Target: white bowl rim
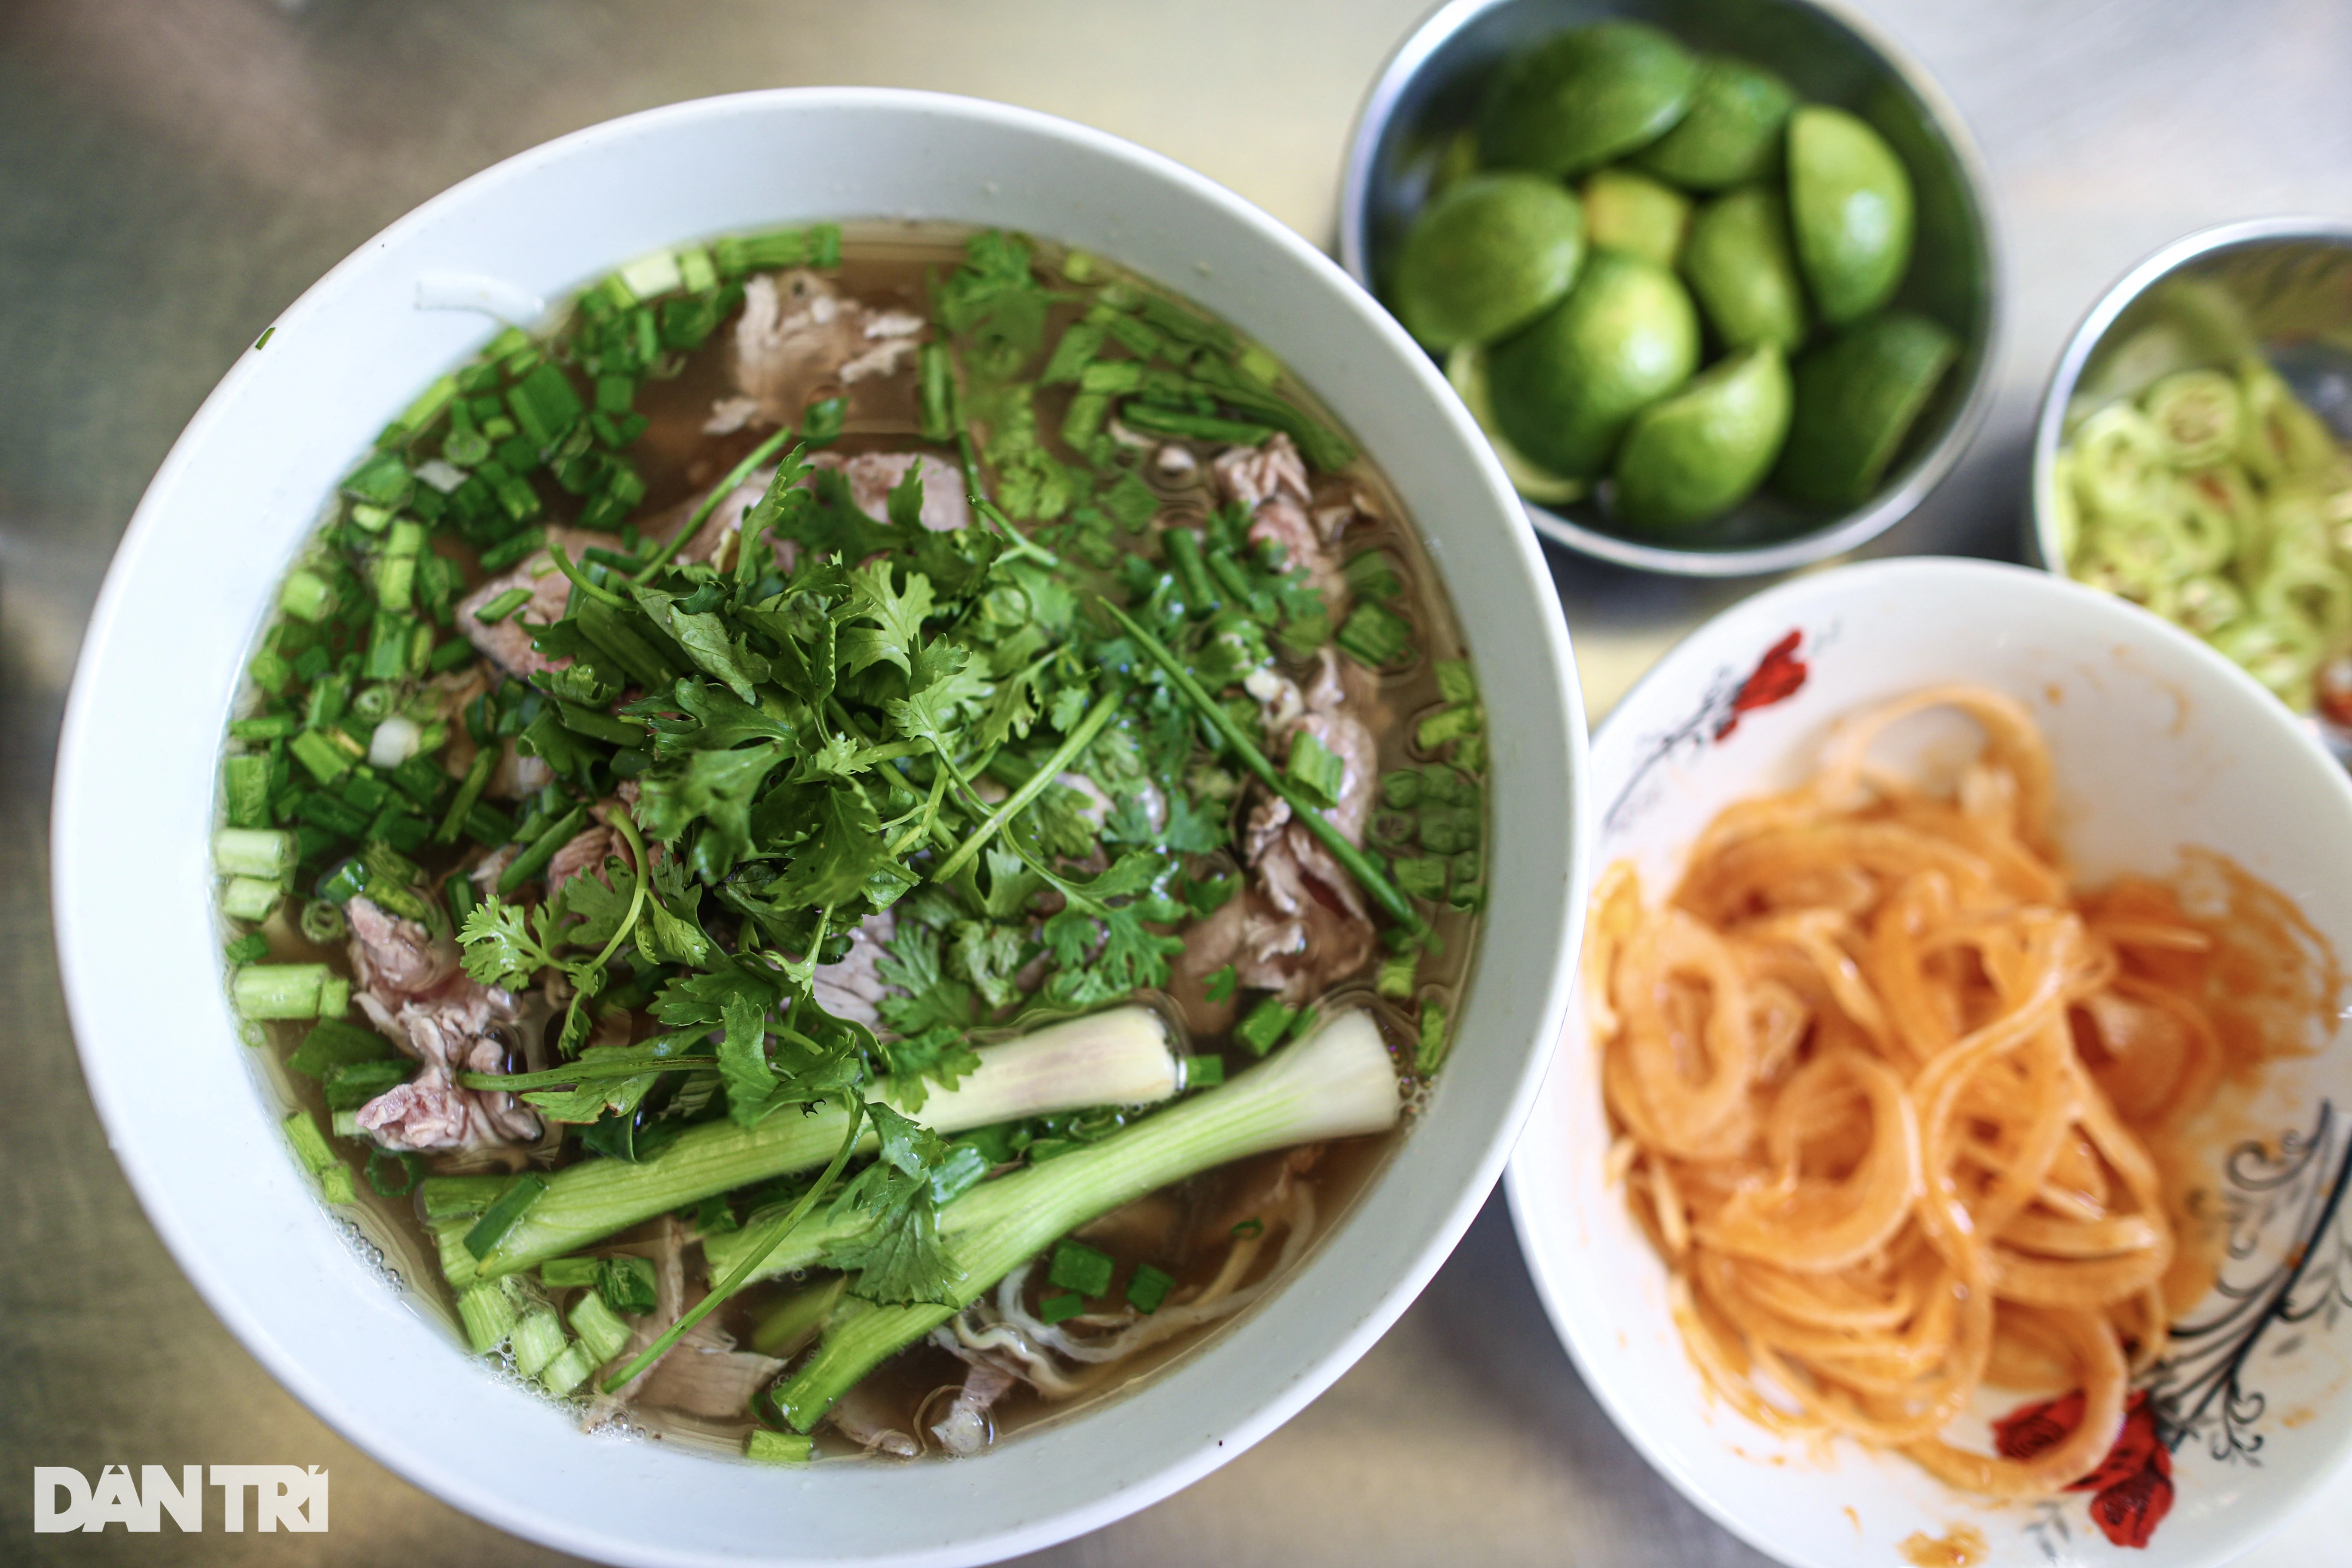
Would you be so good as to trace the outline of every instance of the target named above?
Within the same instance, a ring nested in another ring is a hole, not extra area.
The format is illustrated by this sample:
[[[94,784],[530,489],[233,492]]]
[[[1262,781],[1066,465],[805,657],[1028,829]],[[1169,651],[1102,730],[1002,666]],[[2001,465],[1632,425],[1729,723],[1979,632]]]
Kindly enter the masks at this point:
[[[1562,953],[1547,978],[1527,989],[1541,1027],[1510,1078],[1505,1113],[1488,1132],[1462,1187],[1415,1251],[1415,1261],[1357,1309],[1343,1332],[1290,1380],[1252,1392],[1248,1414],[1147,1475],[1106,1482],[1092,1501],[934,1548],[793,1557],[783,1545],[770,1561],[942,1565],[992,1560],[1040,1549],[1114,1521],[1188,1486],[1268,1435],[1330,1385],[1392,1325],[1442,1265],[1492,1192],[1540,1085],[1573,975],[1591,839],[1587,729],[1565,623],[1556,613],[1538,618],[1538,646],[1522,651],[1547,667],[1558,695],[1568,752],[1566,856],[1571,903],[1562,913]],[[1480,470],[1497,514],[1515,512],[1517,496],[1442,378],[1392,321],[1334,261],[1261,209],[1185,165],[1108,132],[1029,109],[957,95],[890,88],[814,87],[759,89],[667,104],[580,129],[511,156],[437,194],[354,249],[275,319],[271,329],[294,328],[331,302],[374,252],[431,227],[451,209],[553,163],[677,122],[774,110],[867,110],[928,113],[1058,141],[1215,207],[1313,275],[1404,363]],[[167,1248],[215,1313],[278,1382],[339,1432],[411,1482],[513,1534],[600,1560],[667,1564],[743,1563],[741,1553],[628,1542],[515,1503],[494,1484],[457,1470],[431,1451],[394,1442],[357,1405],[279,1344],[257,1314],[257,1291],[214,1266],[168,1198],[174,1174],[165,1152],[129,1137],[128,1085],[106,1053],[83,1047],[84,1075],[121,1168]],[[92,689],[115,641],[135,564],[152,544],[194,456],[261,365],[247,353],[219,381],[158,468],[123,534],[89,622],[63,720],[52,805],[52,908],[63,988],[78,1043],[92,1038],[89,995],[110,980],[101,941],[82,921],[102,904],[83,867],[106,835],[81,805],[93,730],[101,721]],[[1498,540],[1529,584],[1548,588],[1550,576],[1534,540],[1512,527]]]
[[[2352,779],[2256,679],[2196,637],[2158,616],[2067,577],[2021,564],[1970,557],[1913,556],[1853,563],[1791,578],[1727,607],[1688,634],[1660,658],[1607,715],[1592,740],[1596,753],[1615,726],[1634,726],[1647,691],[1674,679],[1677,665],[1711,637],[1719,620],[1806,603],[1818,595],[1847,595],[1909,582],[1916,591],[1961,576],[1996,583],[2023,595],[2042,594],[2200,665],[2239,693],[2250,710],[2308,752],[2351,816]],[[1707,1489],[1654,1433],[1639,1406],[1608,1373],[1601,1337],[1609,1325],[1570,1314],[1536,1236],[1535,1207],[1553,1200],[1528,1192],[1525,1155],[1516,1149],[1503,1183],[1515,1236],[1547,1317],[1581,1379],[1621,1434],[1683,1497],[1725,1530],[1777,1562],[1798,1562],[1782,1554],[1786,1547],[1751,1515],[1733,1508]],[[2332,1456],[2308,1468],[2280,1507],[2249,1525],[2234,1542],[2200,1558],[2171,1560],[2167,1568],[2220,1568],[2258,1544],[2352,1463],[2352,1426],[2347,1426]],[[1555,1071],[1589,1071],[1588,1062],[1570,1062],[1566,1019],[1552,1059]]]

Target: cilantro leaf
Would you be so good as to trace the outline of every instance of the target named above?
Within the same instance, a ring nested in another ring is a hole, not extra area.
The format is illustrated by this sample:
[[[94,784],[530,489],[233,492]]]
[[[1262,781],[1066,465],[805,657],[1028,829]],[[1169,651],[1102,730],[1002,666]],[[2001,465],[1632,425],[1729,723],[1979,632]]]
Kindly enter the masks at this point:
[[[953,735],[964,726],[964,710],[977,706],[992,690],[986,678],[970,665],[970,653],[959,645],[939,641],[927,645],[918,656],[908,699],[889,700],[885,707],[897,729],[908,738],[930,742],[943,752],[953,752]]]
[[[794,739],[793,727],[751,702],[745,702],[725,688],[690,679],[676,681],[672,694],[678,709],[696,721],[696,727],[666,732],[656,739],[656,754],[667,757],[688,750],[727,750],[751,741],[775,740],[789,742]]]
[[[1168,817],[1160,836],[1160,844],[1176,853],[1208,854],[1225,847],[1229,837],[1224,816],[1195,805],[1190,795],[1181,791],[1171,791],[1168,797]]]
[[[469,911],[458,933],[465,972],[478,984],[518,989],[528,984],[539,969],[560,966],[545,943],[547,916],[540,914],[541,931],[535,935],[528,929],[524,911],[493,896]]]
[[[971,993],[968,987],[944,975],[940,936],[935,931],[912,921],[903,922],[877,962],[877,976],[897,992],[883,998],[877,1009],[885,1023],[903,1036],[911,1037],[942,1025],[960,1030],[971,1023]]]
[[[738,988],[728,993],[719,1003],[725,1032],[717,1051],[721,1077],[728,1092],[730,1116],[738,1124],[748,1126],[758,1121],[776,1083],[766,1057],[766,1016],[769,999]]]
[[[859,897],[869,879],[890,863],[878,816],[865,791],[853,782],[805,786],[799,795],[804,807],[796,825],[803,845],[767,896],[777,901],[819,906],[844,905]]]
[[[876,626],[853,627],[840,636],[840,652],[853,673],[885,660],[911,674],[913,650],[921,639],[921,624],[936,606],[931,582],[921,573],[910,574],[903,594],[892,585],[892,565],[887,558],[853,570],[848,620],[870,619]]]
[[[568,879],[551,901],[552,929],[560,930],[565,941],[585,948],[601,949],[621,927],[627,916],[636,879],[619,856],[607,856],[602,870],[610,880],[609,886],[590,871]]]
[[[880,1141],[877,1159],[846,1184],[827,1212],[829,1223],[845,1223],[862,1215],[871,1222],[865,1232],[835,1245],[823,1259],[827,1266],[858,1273],[852,1293],[865,1300],[885,1304],[948,1303],[948,1290],[964,1276],[938,1234],[934,1178],[944,1175],[953,1182],[963,1173],[950,1166],[951,1149],[945,1140],[884,1104],[869,1101],[865,1110]]]
[[[761,785],[784,755],[783,742],[773,741],[739,750],[698,752],[679,761],[657,763],[640,778],[641,796],[638,809],[646,826],[660,840],[676,843],[698,820],[707,825],[693,845],[691,861],[694,871],[707,881],[717,882],[752,850],[750,809]]]
[[[649,617],[668,631],[695,666],[725,683],[746,705],[756,702],[755,683],[767,679],[771,671],[765,658],[751,650],[741,635],[730,637],[725,621],[714,613],[688,613],[674,595],[634,583],[630,588],[637,603]]]
[[[1013,983],[1013,974],[1020,965],[1025,938],[1019,928],[977,921],[959,921],[952,928],[954,942],[950,961],[955,973],[971,983],[992,1010],[1007,1006],[1018,994]]]

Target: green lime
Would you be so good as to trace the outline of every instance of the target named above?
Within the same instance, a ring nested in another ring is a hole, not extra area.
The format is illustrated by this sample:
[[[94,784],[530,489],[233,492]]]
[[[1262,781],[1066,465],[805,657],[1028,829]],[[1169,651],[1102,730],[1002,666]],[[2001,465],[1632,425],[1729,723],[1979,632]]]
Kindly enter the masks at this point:
[[[1402,243],[1392,285],[1393,300],[1400,319],[1424,344],[1440,353],[1458,343],[1486,342],[1528,322],[1562,299],[1572,283],[1584,255],[1584,219],[1576,198],[1555,181],[1523,174],[1473,175],[1452,185],[1423,209]]]
[[[1682,270],[1716,334],[1733,350],[1770,342],[1791,353],[1803,341],[1807,327],[1804,293],[1790,243],[1785,206],[1778,193],[1765,186],[1749,186],[1727,192],[1704,205],[1693,221],[1682,258]]]
[[[1833,326],[1854,321],[1885,305],[1895,291],[1908,262],[1913,238],[1914,196],[1911,182],[1898,156],[1879,133],[1853,114],[1832,108],[1809,104],[1793,111],[1789,127],[1788,175],[1794,247],[1822,319]]]
[[[1612,510],[1622,521],[1643,528],[1675,529],[1709,521],[1730,510],[1754,490],[1770,468],[1789,429],[1791,396],[1790,373],[1779,346],[1768,342],[1720,361],[1693,379],[1681,391],[1634,416],[1615,460]]]
[[[1481,428],[1503,469],[1522,499],[1546,505],[1564,504],[1582,499],[1591,488],[1586,481],[1566,479],[1545,470],[1520,453],[1501,432],[1494,416],[1486,383],[1484,351],[1475,344],[1465,344],[1450,352],[1445,362],[1445,374]]]
[[[1682,385],[1696,364],[1698,335],[1696,310],[1685,289],[1672,272],[1634,257],[1602,250],[1590,257],[1577,285],[1559,306],[1519,332],[1494,345],[1487,357],[1488,384],[1496,421],[1507,438],[1529,459],[1564,479],[1589,479],[1600,475],[1628,420],[1642,408]]]
[[[1594,247],[1615,250],[1640,257],[1665,268],[1674,267],[1690,220],[1690,201],[1677,191],[1639,174],[1614,167],[1599,170],[1587,179],[1581,192],[1587,236]]]
[[[1760,178],[1771,172],[1783,129],[1795,104],[1794,93],[1778,75],[1747,62],[1720,55],[1701,55],[1692,103],[1685,117],[1655,142],[1636,155],[1634,162],[1647,171],[1684,187],[1702,191],[1715,190]]]
[[[1958,355],[1958,342],[1947,329],[1910,312],[1891,311],[1857,323],[1800,358],[1793,368],[1793,400],[1789,438],[1774,475],[1775,486],[1796,500],[1842,507],[1857,506],[1869,498],[1938,384]]]
[[[1681,118],[1690,102],[1698,69],[1691,55],[1668,35],[1643,24],[1612,21],[1565,30],[1517,55],[1506,65],[1484,105],[1478,129],[1481,161],[1491,167],[1517,167],[1567,176],[1596,166],[1654,141]]]

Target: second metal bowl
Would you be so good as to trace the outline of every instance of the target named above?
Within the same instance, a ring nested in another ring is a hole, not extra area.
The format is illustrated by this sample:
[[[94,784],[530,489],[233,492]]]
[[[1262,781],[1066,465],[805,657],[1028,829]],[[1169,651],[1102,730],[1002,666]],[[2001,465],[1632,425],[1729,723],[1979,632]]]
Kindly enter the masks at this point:
[[[1979,426],[1991,398],[1997,329],[1997,255],[1984,174],[1961,120],[1925,74],[1855,20],[1809,0],[1453,0],[1431,15],[1389,58],[1359,114],[1344,174],[1339,237],[1343,265],[1377,294],[1398,244],[1425,199],[1445,146],[1474,120],[1486,88],[1505,58],[1555,32],[1613,16],[1654,24],[1694,47],[1740,56],[1780,72],[1803,98],[1843,107],[1872,123],[1905,158],[1917,195],[1914,262],[1895,302],[1938,321],[1959,338],[1962,352],[1875,495],[1862,507],[1843,513],[1800,506],[1760,493],[1722,521],[1665,542],[1617,528],[1592,501],[1555,509],[1528,504],[1528,516],[1539,533],[1580,552],[1627,566],[1685,575],[1735,576],[1790,569],[1856,547],[1908,514],[1952,467]]]

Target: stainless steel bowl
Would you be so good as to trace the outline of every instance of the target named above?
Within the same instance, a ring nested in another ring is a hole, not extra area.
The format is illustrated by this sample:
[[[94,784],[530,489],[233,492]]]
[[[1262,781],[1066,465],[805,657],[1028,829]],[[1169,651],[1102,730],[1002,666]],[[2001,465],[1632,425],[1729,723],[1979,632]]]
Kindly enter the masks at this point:
[[[2177,369],[2231,365],[2248,353],[2260,353],[2342,439],[2352,440],[2352,220],[2292,216],[2241,222],[2208,229],[2175,241],[2133,268],[2087,312],[2056,366],[2037,416],[2027,548],[2031,560],[2063,574],[2068,569],[2053,489],[2060,443],[2074,424],[2103,405],[2136,395],[2160,376]]]
[[[1453,0],[1432,14],[1389,58],[1358,115],[1344,176],[1339,235],[1343,265],[1376,295],[1397,245],[1424,200],[1445,144],[1472,120],[1493,73],[1510,54],[1568,26],[1615,16],[1652,23],[1694,47],[1744,57],[1781,73],[1803,98],[1842,106],[1873,123],[1906,159],[1917,193],[1915,260],[1896,302],[1939,321],[1960,338],[1962,353],[1872,500],[1843,514],[1758,495],[1724,520],[1665,543],[1617,528],[1591,500],[1559,509],[1526,505],[1538,532],[1583,552],[1627,566],[1684,575],[1734,576],[1785,570],[1850,550],[1881,532],[1912,510],[1955,464],[1991,401],[1998,319],[1998,264],[1987,181],[1963,121],[1926,75],[1855,19],[1808,0]]]

